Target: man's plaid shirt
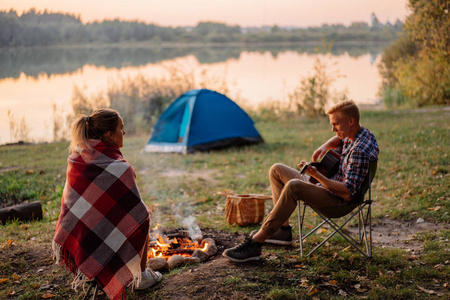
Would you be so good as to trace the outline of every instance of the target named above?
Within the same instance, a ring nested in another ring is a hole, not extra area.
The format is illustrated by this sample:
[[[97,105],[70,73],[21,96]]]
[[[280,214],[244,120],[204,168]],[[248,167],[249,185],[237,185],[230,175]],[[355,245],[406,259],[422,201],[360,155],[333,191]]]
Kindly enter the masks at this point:
[[[377,160],[379,152],[378,144],[373,134],[367,129],[363,127],[356,135],[353,142],[346,137],[343,141],[343,145],[339,170],[331,179],[342,182],[346,185],[351,194],[351,200],[358,196],[359,191],[362,187],[365,178],[369,170],[369,163],[375,160]]]

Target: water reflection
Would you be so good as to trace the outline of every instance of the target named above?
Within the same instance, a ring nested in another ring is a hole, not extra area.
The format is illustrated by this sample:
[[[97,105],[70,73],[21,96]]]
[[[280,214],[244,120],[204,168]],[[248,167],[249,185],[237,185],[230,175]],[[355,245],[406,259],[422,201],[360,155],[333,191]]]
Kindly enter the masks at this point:
[[[202,64],[224,62],[230,59],[238,59],[243,52],[270,53],[273,58],[277,58],[279,54],[288,51],[299,53],[314,54],[318,44],[303,44],[295,46],[291,45],[282,46],[278,45],[270,46],[227,46],[205,47],[200,45],[196,46],[167,47],[135,46],[106,47],[101,46],[71,47],[61,47],[11,48],[0,48],[0,79],[17,78],[23,73],[27,76],[37,77],[43,74],[49,76],[57,74],[69,74],[81,70],[85,65],[102,66],[108,68],[120,68],[128,66],[139,66],[171,60],[180,57],[192,55]],[[355,44],[334,44],[331,53],[335,56],[347,54],[351,57],[357,58],[369,53],[373,59],[387,46],[385,45]]]
[[[81,87],[87,95],[105,92],[108,86],[121,78],[133,77],[139,75],[154,78],[165,76],[170,65],[182,66],[185,72],[198,79],[206,72],[223,78],[230,91],[228,95],[240,105],[246,106],[274,100],[286,100],[288,95],[299,82],[301,78],[311,72],[314,61],[315,45],[306,46],[246,47],[241,46],[211,47],[102,47],[11,49],[0,49],[0,121],[0,144],[14,141],[10,129],[8,111],[12,113],[16,122],[20,123],[23,117],[27,125],[29,136],[33,141],[52,141],[55,134],[54,120],[58,118],[63,119],[72,112],[71,98],[75,86]],[[365,45],[353,45],[346,47],[334,45],[329,68],[330,72],[338,71],[342,76],[335,83],[335,90],[347,89],[349,96],[359,102],[371,102],[375,99],[380,80],[376,65],[385,46],[372,47]]]

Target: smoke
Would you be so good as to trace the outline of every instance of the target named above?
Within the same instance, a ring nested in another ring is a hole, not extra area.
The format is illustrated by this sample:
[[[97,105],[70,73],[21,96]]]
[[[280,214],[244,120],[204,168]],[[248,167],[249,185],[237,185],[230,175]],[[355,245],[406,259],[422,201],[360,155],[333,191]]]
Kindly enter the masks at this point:
[[[195,217],[189,214],[188,216],[184,216],[183,212],[179,207],[179,205],[175,207],[173,206],[174,215],[175,217],[182,226],[188,231],[189,237],[190,237],[192,241],[197,241],[202,238],[202,233],[200,227],[197,225]]]
[[[194,216],[189,216],[182,220],[183,227],[187,228],[189,236],[190,237],[192,241],[198,241],[201,237],[202,239],[202,234],[201,230],[197,224]]]

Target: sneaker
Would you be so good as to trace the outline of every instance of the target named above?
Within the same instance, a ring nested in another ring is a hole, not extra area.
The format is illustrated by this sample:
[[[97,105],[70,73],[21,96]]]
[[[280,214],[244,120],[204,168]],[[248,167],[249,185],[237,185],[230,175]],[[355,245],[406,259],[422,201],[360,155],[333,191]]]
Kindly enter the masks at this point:
[[[281,228],[268,239],[264,242],[277,245],[284,245],[289,246],[287,245],[292,245],[292,229],[289,225],[289,229],[285,229]]]
[[[268,239],[264,242],[266,243],[280,245],[292,245],[293,241],[292,240],[292,227],[289,226],[289,229],[280,229],[273,235]],[[256,230],[252,230],[249,235],[251,239],[258,231]]]
[[[262,244],[255,242],[250,238],[246,238],[245,242],[232,248],[225,250],[222,255],[227,258],[235,262],[243,262],[256,260],[260,259]]]
[[[146,289],[154,285],[162,279],[162,275],[160,272],[156,272],[149,268],[148,268],[143,272],[142,273],[142,278],[140,282],[137,285],[135,289],[140,290]]]

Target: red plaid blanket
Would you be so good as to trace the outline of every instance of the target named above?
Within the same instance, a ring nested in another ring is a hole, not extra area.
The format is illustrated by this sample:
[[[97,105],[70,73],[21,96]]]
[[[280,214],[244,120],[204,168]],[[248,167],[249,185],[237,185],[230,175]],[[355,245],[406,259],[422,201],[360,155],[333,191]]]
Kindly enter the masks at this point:
[[[75,151],[68,158],[67,178],[62,198],[61,211],[56,228],[53,244],[53,253],[59,263],[63,264],[67,267],[76,275],[73,284],[74,288],[87,281],[94,279],[110,299],[124,299],[126,295],[125,291],[126,287],[140,279],[140,264],[142,255],[146,255],[143,249],[149,228],[149,215],[145,205],[141,200],[135,179],[136,175],[132,167],[124,159],[118,147],[106,144],[98,140],[89,140],[94,151],[84,150],[79,153]]]

